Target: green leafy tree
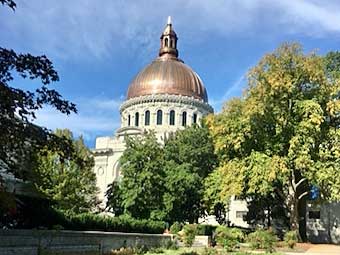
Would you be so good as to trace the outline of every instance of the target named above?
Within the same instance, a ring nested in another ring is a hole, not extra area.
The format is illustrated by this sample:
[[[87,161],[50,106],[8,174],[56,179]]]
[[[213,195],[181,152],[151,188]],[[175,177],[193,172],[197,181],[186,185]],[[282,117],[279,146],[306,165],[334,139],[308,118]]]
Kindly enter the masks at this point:
[[[94,161],[90,151],[85,145],[82,137],[74,139],[71,131],[65,129],[63,130],[56,130],[55,134],[59,137],[65,137],[66,139],[73,140],[73,148],[80,160],[63,160],[58,153],[51,151],[48,149],[41,150],[37,157],[37,165],[36,169],[37,179],[35,185],[40,192],[45,195],[54,202],[57,209],[67,210],[77,213],[89,211],[93,210],[97,203],[96,195],[97,195],[96,179],[95,174],[93,171]]]
[[[22,180],[27,180],[34,182],[35,175],[33,169],[37,152],[46,147],[59,153],[60,156],[65,159],[74,158],[76,155],[72,149],[72,141],[58,137],[49,130],[31,123],[36,118],[35,113],[45,105],[49,105],[58,111],[65,114],[76,113],[76,108],[74,104],[66,100],[55,90],[50,88],[50,84],[59,80],[59,76],[53,66],[52,62],[45,56],[34,56],[28,53],[17,53],[11,49],[6,49],[0,46],[0,153],[0,169],[2,173],[0,175],[0,209],[1,219],[9,218],[5,223],[1,220],[0,225],[3,223],[8,226],[15,226],[17,211],[17,202],[19,199],[13,194],[8,193],[3,176],[4,172]],[[14,87],[12,81],[18,78],[34,80],[38,82],[37,89],[29,91],[23,89],[20,86]],[[14,11],[17,7],[15,1],[11,0],[0,0],[1,5],[9,7]],[[20,205],[25,204],[21,199]]]
[[[177,132],[166,141],[164,149],[166,164],[165,170],[166,174],[166,182],[165,180],[166,191],[164,195],[164,201],[166,213],[170,222],[178,221],[181,222],[188,221],[191,223],[197,222],[199,217],[205,214],[206,208],[203,202],[204,186],[204,180],[207,176],[214,168],[216,164],[216,157],[214,153],[214,147],[207,128],[194,125],[183,130]]]
[[[162,205],[163,203],[162,196],[164,192],[164,181],[165,177],[164,168],[164,158],[162,146],[158,143],[154,133],[148,133],[141,137],[126,137],[126,148],[120,160],[121,166],[121,172],[123,176],[122,180],[119,186],[119,196],[115,195],[112,197],[121,199],[120,203],[124,213],[139,219],[160,219],[164,218],[162,211]],[[114,199],[111,203],[111,207],[119,205],[119,201],[118,204]]]
[[[182,222],[187,221],[192,222],[196,222],[199,216],[204,215],[205,209],[203,202],[204,179],[212,170],[216,163],[214,152],[214,148],[207,128],[200,128],[196,126],[177,132],[167,139],[164,145],[159,144],[154,134],[147,134],[141,137],[128,137],[126,141],[126,149],[120,161],[121,162],[122,180],[120,183],[113,183],[107,192],[108,200],[108,206],[115,214],[128,214],[136,218],[149,219],[159,219],[166,220],[171,223],[177,221]]]
[[[248,88],[243,98],[232,100],[226,103],[221,114],[208,118],[207,122],[215,143],[215,150],[219,157],[221,162],[217,170],[222,178],[221,182],[220,199],[225,202],[233,195],[242,195],[248,197],[256,197],[267,196],[273,193],[281,198],[288,213],[291,229],[299,229],[299,208],[309,192],[311,184],[319,186],[322,199],[338,200],[340,192],[340,174],[339,170],[340,135],[339,124],[340,102],[339,98],[340,84],[338,77],[329,72],[338,72],[332,68],[338,65],[328,65],[324,63],[338,63],[334,57],[326,59],[313,53],[305,54],[299,44],[284,44],[272,53],[265,55],[255,67],[249,71]]]

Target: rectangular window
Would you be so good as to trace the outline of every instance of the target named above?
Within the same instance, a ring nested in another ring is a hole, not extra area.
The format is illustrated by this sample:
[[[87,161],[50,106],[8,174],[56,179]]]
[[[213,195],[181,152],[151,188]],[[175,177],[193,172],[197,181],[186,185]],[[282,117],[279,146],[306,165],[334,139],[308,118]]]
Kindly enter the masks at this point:
[[[320,210],[312,210],[314,211],[309,211],[309,215],[308,213],[309,219],[320,219]]]

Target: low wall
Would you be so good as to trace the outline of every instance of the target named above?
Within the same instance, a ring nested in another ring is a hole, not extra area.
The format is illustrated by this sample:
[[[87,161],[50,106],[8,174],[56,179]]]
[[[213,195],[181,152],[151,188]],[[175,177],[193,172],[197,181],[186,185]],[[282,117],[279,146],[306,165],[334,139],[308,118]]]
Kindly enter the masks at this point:
[[[131,247],[137,244],[149,246],[159,246],[163,240],[169,240],[173,237],[171,235],[153,234],[126,233],[116,232],[81,231],[64,231],[42,230],[0,230],[0,255],[28,255],[67,254],[101,255],[107,253],[113,249],[118,249],[122,247]]]

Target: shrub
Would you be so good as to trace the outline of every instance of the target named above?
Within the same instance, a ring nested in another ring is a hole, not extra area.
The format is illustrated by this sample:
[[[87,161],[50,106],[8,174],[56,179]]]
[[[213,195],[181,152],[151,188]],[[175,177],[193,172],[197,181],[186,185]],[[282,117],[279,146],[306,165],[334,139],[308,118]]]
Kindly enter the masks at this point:
[[[196,235],[197,227],[196,225],[192,224],[188,224],[183,227],[183,241],[185,245],[186,246],[191,247],[194,241]]]
[[[170,228],[170,233],[172,234],[176,234],[180,231],[181,231],[182,228],[182,224],[178,222],[176,222],[172,224]]]
[[[109,253],[106,255],[134,255],[135,253],[133,249],[131,248],[122,248],[118,250],[113,250]]]
[[[233,228],[229,228],[224,226],[220,226],[216,228],[215,235],[215,239],[217,244],[225,248],[229,251],[234,250],[238,244],[244,240],[244,234],[241,229]]]
[[[149,249],[150,254],[151,253],[158,254],[164,253],[164,252],[163,248],[159,247],[153,247]]]
[[[134,253],[138,255],[141,255],[147,253],[149,250],[149,248],[145,245],[138,243],[137,243],[133,249]]]
[[[198,255],[200,254],[195,251],[188,251],[186,252],[181,253],[178,255]]]
[[[274,233],[270,230],[257,230],[254,232],[249,234],[248,237],[248,242],[249,242],[252,249],[264,249],[268,252],[272,252],[277,241],[277,239]]]
[[[205,247],[201,254],[202,255],[218,255],[219,253],[217,250],[217,249],[209,247]]]
[[[165,222],[159,221],[139,220],[126,216],[113,217],[101,215],[90,213],[84,213],[80,214],[66,213],[61,211],[57,211],[58,217],[56,224],[60,224],[64,229],[71,230],[75,230],[84,231],[88,230],[107,231],[117,232],[142,233],[151,233],[160,234],[164,232],[165,226]]]
[[[286,232],[284,236],[284,240],[287,246],[292,249],[295,247],[298,241],[298,236],[296,231],[290,231]]]

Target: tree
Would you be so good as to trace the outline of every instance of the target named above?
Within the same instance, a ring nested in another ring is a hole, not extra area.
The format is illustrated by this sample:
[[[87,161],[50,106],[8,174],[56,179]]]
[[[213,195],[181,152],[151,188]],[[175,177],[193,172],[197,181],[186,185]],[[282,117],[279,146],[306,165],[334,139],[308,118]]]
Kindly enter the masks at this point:
[[[73,148],[80,160],[76,160],[72,159],[68,160],[60,160],[60,155],[57,153],[48,149],[48,148],[41,150],[37,157],[36,173],[38,177],[35,185],[40,192],[55,203],[55,208],[70,211],[77,213],[93,210],[97,203],[97,190],[95,173],[93,172],[94,160],[88,148],[86,147],[82,138],[74,139],[71,131],[65,129],[63,130],[56,130],[55,134],[59,137],[65,137],[66,139],[73,140]]]
[[[163,148],[157,141],[156,136],[152,133],[148,133],[141,137],[126,137],[126,148],[120,160],[121,166],[121,172],[123,176],[121,183],[113,189],[112,199],[109,203],[109,207],[113,208],[113,210],[117,210],[117,207],[123,207],[123,213],[139,219],[161,219],[165,216],[162,215],[162,196],[164,192],[164,171]],[[120,201],[116,201],[118,197]]]
[[[47,146],[51,149],[62,152],[60,154],[67,158],[72,155],[71,145],[71,141],[61,139],[45,128],[40,127],[32,124],[32,120],[34,120],[36,111],[40,109],[47,104],[53,107],[62,113],[69,114],[76,111],[75,105],[63,99],[57,91],[48,87],[51,82],[59,81],[59,77],[53,66],[51,61],[45,56],[33,56],[30,54],[18,54],[12,50],[0,47],[0,146],[0,167],[22,179],[29,179],[32,173],[30,164],[32,155],[42,147]],[[26,91],[22,89],[11,87],[10,84],[16,76],[33,80],[38,78],[43,85],[34,91]],[[6,5],[14,10],[16,7],[15,1],[5,0],[1,0],[1,4]]]
[[[308,196],[311,183],[320,188],[323,199],[339,199],[340,187],[339,182],[340,178],[339,165],[340,140],[339,121],[340,102],[339,98],[340,84],[339,78],[331,74],[325,63],[331,63],[330,59],[326,60],[314,53],[304,54],[301,46],[297,44],[284,44],[272,53],[265,55],[255,67],[250,70],[248,78],[248,88],[243,98],[232,100],[225,105],[222,113],[208,119],[207,123],[215,143],[215,148],[221,163],[216,171],[220,172],[222,187],[219,193],[221,200],[226,201],[233,195],[242,195],[248,197],[264,197],[274,193],[281,198],[288,213],[291,229],[299,229],[299,208],[302,202]]]
[[[182,222],[188,221],[191,223],[197,222],[199,217],[204,215],[206,210],[203,200],[204,186],[204,181],[207,176],[214,168],[216,164],[216,157],[214,153],[214,147],[208,130],[206,126],[200,127],[195,125],[177,132],[166,141],[164,149],[166,165],[165,169],[166,175],[164,201],[166,214],[168,216],[167,220],[171,222],[177,221]]]
[[[147,134],[141,137],[127,137],[126,144],[126,148],[120,161],[121,162],[122,180],[120,183],[113,183],[107,192],[109,208],[116,214],[128,214],[136,218],[165,220],[171,223],[178,221],[183,222],[187,221],[192,222],[197,222],[198,218],[204,214],[205,210],[203,202],[203,185],[205,177],[210,173],[216,164],[213,145],[207,129],[194,126],[175,133],[166,140],[164,145],[159,144],[154,134]]]

